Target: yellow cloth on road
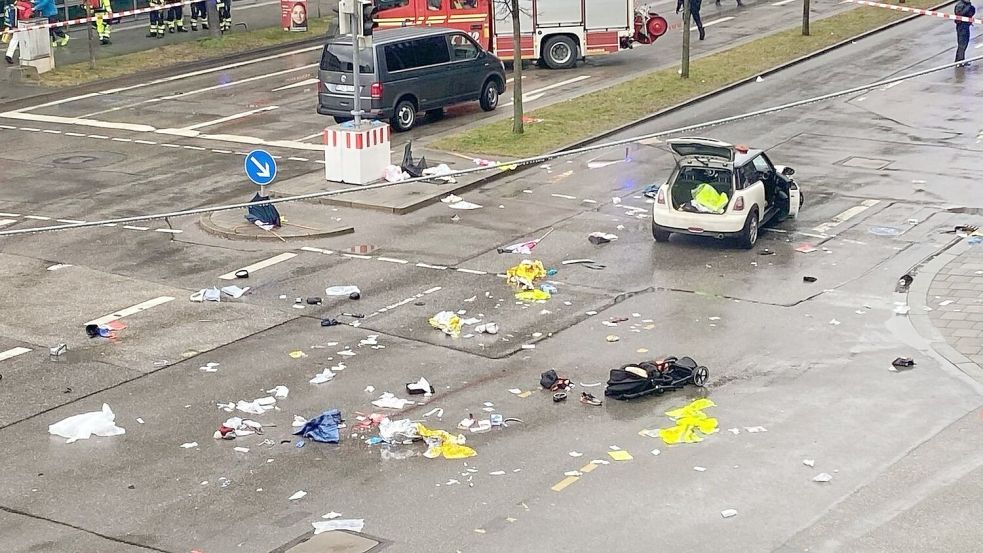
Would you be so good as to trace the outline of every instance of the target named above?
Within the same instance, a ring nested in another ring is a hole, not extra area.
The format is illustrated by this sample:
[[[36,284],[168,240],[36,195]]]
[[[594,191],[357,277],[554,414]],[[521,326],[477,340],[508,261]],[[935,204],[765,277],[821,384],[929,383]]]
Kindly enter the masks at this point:
[[[551,298],[551,294],[550,293],[540,289],[535,289],[518,292],[515,294],[515,298],[520,300],[529,301],[547,300]]]
[[[533,261],[524,259],[521,263],[508,269],[506,273],[508,283],[518,287],[524,290],[530,290],[535,288],[535,281],[544,278],[547,273],[541,261],[537,260]]]
[[[728,195],[717,191],[714,187],[707,183],[702,183],[692,191],[692,195],[694,204],[698,204],[713,213],[722,213],[726,207],[728,202]]]
[[[417,433],[426,440],[429,447],[424,456],[428,458],[436,458],[442,455],[445,459],[462,459],[478,455],[475,450],[464,445],[465,439],[463,436],[454,436],[447,432],[442,430],[432,430],[419,423],[416,424]]]
[[[661,429],[657,432],[666,444],[695,443],[702,441],[704,435],[708,435],[718,431],[718,419],[707,416],[702,410],[716,405],[713,401],[705,398],[696,400],[687,405],[677,409],[667,411],[666,415],[675,420],[676,424],[672,427]]]
[[[429,319],[429,323],[436,329],[442,330],[444,333],[453,337],[458,337],[460,334],[462,323],[461,319],[454,312],[448,311],[443,311],[438,313]]]

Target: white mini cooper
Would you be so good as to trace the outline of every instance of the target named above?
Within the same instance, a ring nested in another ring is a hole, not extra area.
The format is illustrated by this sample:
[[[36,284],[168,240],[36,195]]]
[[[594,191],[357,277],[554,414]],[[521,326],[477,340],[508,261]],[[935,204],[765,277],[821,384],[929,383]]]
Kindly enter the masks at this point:
[[[658,190],[653,210],[652,233],[657,242],[666,242],[673,233],[711,236],[717,238],[736,238],[743,248],[751,249],[757,241],[760,226],[772,220],[780,221],[797,215],[804,198],[793,178],[793,168],[773,165],[764,152],[705,138],[682,138],[668,140],[667,144],[676,158],[675,168],[667,181]]]

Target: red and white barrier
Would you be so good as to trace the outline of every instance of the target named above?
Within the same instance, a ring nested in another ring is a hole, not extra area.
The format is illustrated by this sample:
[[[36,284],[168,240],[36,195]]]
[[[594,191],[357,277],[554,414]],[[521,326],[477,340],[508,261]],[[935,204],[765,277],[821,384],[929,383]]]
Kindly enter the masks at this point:
[[[375,121],[364,121],[361,129],[355,129],[351,123],[329,127],[324,130],[325,162],[325,179],[332,181],[353,184],[368,184],[383,178],[386,168],[391,162],[390,144],[391,129],[388,124]]]
[[[904,12],[935,17],[974,24],[983,24],[983,19],[974,18],[956,15],[937,11],[913,8],[897,5],[874,2],[863,0],[845,0],[843,1],[863,5],[884,8]]]
[[[165,10],[169,8],[184,5],[189,5],[193,2],[190,0],[182,0],[184,1],[168,3],[161,6],[152,7],[116,12],[108,12],[100,15],[104,20],[133,15],[152,12],[152,11]],[[10,30],[16,32],[27,30],[38,29],[44,29],[79,24],[87,23],[95,21],[99,17],[93,16],[49,23],[46,23],[12,29]]]

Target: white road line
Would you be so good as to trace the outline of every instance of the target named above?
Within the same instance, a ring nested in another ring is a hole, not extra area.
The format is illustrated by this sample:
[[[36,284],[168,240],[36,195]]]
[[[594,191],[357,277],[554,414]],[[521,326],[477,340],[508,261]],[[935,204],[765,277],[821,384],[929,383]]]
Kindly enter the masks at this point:
[[[308,162],[309,162],[309,158],[291,157],[286,158],[291,161]]]
[[[41,216],[29,215],[25,215],[24,218],[29,219],[43,221],[49,221],[53,218],[49,217]]]
[[[0,216],[7,217],[20,217],[20,214],[12,213],[0,212]]]
[[[112,141],[123,142],[131,142],[134,140],[127,138],[114,137],[113,136]]]
[[[782,1],[772,3],[771,5],[774,6],[782,6],[790,3],[795,1],[797,0],[780,0]]]
[[[464,273],[480,275],[484,275],[488,274],[487,272],[483,271],[474,270],[461,268],[457,268],[456,271]]]
[[[270,73],[230,82],[185,92],[179,92],[171,95],[159,97],[159,100],[170,100],[183,98],[188,96],[211,91],[218,90],[241,84],[278,76],[298,71],[305,70],[319,66],[315,63]]]
[[[591,78],[591,75],[580,75],[580,76],[555,83],[541,88],[523,92],[523,101],[532,101],[541,97],[541,93],[564,86]],[[506,107],[513,105],[514,102],[511,101],[501,106]]]
[[[17,129],[16,128],[16,127],[5,125],[0,125],[0,129],[13,130]]]
[[[279,108],[279,106],[266,106],[259,108],[204,122],[178,129],[187,131],[194,130],[205,127],[217,125],[259,113],[275,110]],[[162,129],[157,132],[163,132],[166,130]]]
[[[137,139],[133,141],[138,144],[153,145],[157,145],[158,143],[159,142],[139,139]]]
[[[62,134],[62,132],[60,130],[44,129],[43,128],[42,132],[52,134]]]
[[[17,220],[15,219],[0,219],[0,227],[4,227],[17,222]]]
[[[573,200],[578,199],[574,196],[573,196],[562,194],[558,194],[554,193],[550,195],[553,197],[560,198]]]
[[[728,17],[725,17],[710,21],[703,24],[704,28],[707,27],[734,19],[733,15]],[[695,26],[691,27],[691,31],[696,31],[699,29]]]
[[[172,229],[168,228],[156,228],[158,229],[153,229],[157,232],[163,233],[178,234],[183,232],[183,230]]]
[[[40,129],[36,128],[26,127],[24,127],[20,129],[24,131],[35,132],[40,132]]]
[[[136,314],[154,307],[174,300],[174,297],[166,296],[161,296],[132,306],[85,323],[85,325],[95,324],[96,325],[104,325],[108,323],[130,315]]]
[[[835,216],[829,221],[818,226],[812,229],[822,234],[827,234],[829,230],[845,222],[859,214],[876,205],[881,202],[878,200],[864,200],[860,205],[852,207]]]
[[[334,253],[333,251],[314,247],[305,246],[300,248],[303,251],[325,254],[330,255]]]
[[[185,149],[200,151],[204,151],[207,149],[205,148],[196,146],[188,145],[181,146]]]
[[[68,224],[80,224],[85,223],[85,221],[79,220],[61,219],[57,219],[57,222]]]
[[[421,262],[416,264],[416,267],[426,268],[438,270],[446,270],[448,267],[445,266],[433,265]]]
[[[86,135],[90,138],[97,139],[107,139],[110,137],[102,135],[88,134],[90,135]]]
[[[317,78],[311,78],[299,82],[279,87],[272,90],[271,92],[276,92],[299,87],[306,86],[317,83],[321,80]],[[308,67],[317,66],[317,64],[311,64],[313,65],[304,67]]]
[[[144,231],[149,230],[149,227],[145,227],[128,225],[125,225],[121,228],[129,230]]]
[[[297,139],[296,138],[296,142],[304,142],[310,139],[323,137],[324,133],[323,131],[313,134]]]
[[[32,351],[30,348],[16,347],[5,351],[0,352],[0,361],[6,360],[23,354]]]
[[[408,261],[400,259],[395,258],[381,257],[382,256],[375,258],[379,261],[382,261],[392,263],[402,264],[406,264],[409,262]]]
[[[219,276],[218,278],[224,280],[232,280],[236,278],[235,273],[239,270],[244,270],[250,273],[276,264],[290,259],[296,257],[296,253],[287,252],[242,268]]]
[[[135,132],[151,132],[157,129],[148,125],[91,120],[73,117],[66,117],[29,113],[24,113],[20,111],[9,111],[0,113],[0,117],[5,118],[50,123],[113,129],[120,130],[125,130]],[[109,138],[104,136],[87,135],[92,138]],[[32,130],[29,128],[22,128],[22,130]]]
[[[166,143],[161,143],[160,145],[164,147],[173,148],[181,148],[181,146],[176,144]]]
[[[67,136],[78,137],[84,137],[87,136],[83,133],[70,132],[66,131],[66,132],[62,133]]]
[[[219,149],[211,149],[211,151],[215,153],[226,154],[232,154],[233,152],[229,150]]]
[[[355,254],[345,253],[341,254],[345,257],[353,258],[358,259],[373,259],[373,256]]]
[[[438,286],[427,290],[423,292],[423,294],[428,295],[432,293],[434,293],[441,290],[443,288]]]

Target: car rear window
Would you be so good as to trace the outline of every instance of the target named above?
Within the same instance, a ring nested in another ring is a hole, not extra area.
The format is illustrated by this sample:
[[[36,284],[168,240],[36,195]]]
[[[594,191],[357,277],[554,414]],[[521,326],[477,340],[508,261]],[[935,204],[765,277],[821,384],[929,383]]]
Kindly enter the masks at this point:
[[[324,48],[320,65],[320,69],[325,71],[344,72],[353,72],[353,57],[352,46],[348,44],[330,43]],[[374,67],[371,49],[361,50],[359,62],[360,68],[360,73],[367,74],[374,74]]]

